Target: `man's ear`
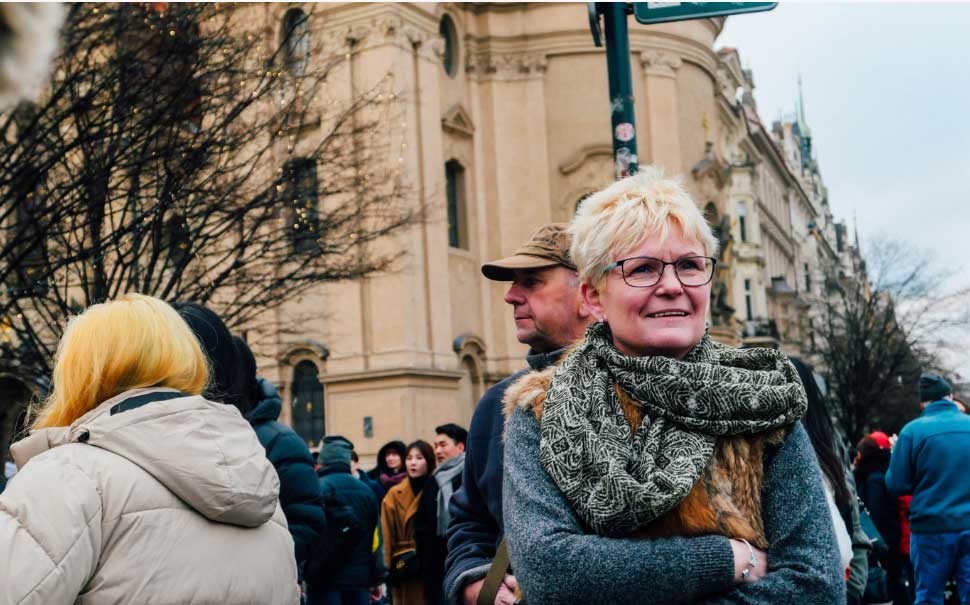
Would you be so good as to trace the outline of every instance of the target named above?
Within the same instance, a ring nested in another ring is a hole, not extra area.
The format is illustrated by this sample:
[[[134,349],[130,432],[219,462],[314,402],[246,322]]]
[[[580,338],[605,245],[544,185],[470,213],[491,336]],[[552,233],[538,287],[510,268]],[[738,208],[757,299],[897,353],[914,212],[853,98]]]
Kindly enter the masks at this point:
[[[594,320],[598,321],[602,319],[605,314],[600,298],[600,293],[596,288],[585,282],[581,284],[581,293],[584,305],[593,316]]]
[[[460,442],[459,441],[456,446],[459,452],[464,452],[465,450],[465,444]]]

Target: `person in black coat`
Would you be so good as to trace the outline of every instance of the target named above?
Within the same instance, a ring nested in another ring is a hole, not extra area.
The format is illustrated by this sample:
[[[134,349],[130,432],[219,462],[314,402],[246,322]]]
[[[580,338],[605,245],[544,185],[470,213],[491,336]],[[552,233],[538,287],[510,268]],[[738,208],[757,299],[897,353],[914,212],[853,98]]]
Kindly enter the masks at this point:
[[[192,330],[200,342],[212,369],[211,382],[205,396],[213,400],[234,405],[251,424],[270,461],[276,470],[280,480],[280,503],[294,541],[294,554],[298,569],[302,570],[306,562],[322,540],[327,526],[326,515],[311,455],[305,442],[288,426],[277,421],[283,406],[273,385],[266,380],[257,379],[255,359],[247,344],[240,338],[232,336],[220,318],[208,308],[192,303],[177,303],[173,305]]]
[[[379,509],[376,497],[369,487],[351,474],[351,461],[352,443],[340,436],[329,436],[324,438],[319,457],[319,484],[322,496],[326,502],[335,501],[352,509],[360,528],[359,538],[356,543],[347,546],[347,552],[341,554],[342,563],[338,568],[321,571],[319,575],[307,575],[308,605],[326,604],[355,605],[367,605],[372,595],[379,599],[383,574],[373,553],[374,540],[377,529]]]
[[[902,581],[902,555],[900,551],[901,527],[899,514],[898,499],[887,492],[885,477],[891,459],[891,449],[882,448],[874,438],[866,436],[858,444],[854,473],[858,494],[866,508],[874,524],[888,547],[888,553],[881,562],[886,570],[894,605],[907,605],[911,601]]]

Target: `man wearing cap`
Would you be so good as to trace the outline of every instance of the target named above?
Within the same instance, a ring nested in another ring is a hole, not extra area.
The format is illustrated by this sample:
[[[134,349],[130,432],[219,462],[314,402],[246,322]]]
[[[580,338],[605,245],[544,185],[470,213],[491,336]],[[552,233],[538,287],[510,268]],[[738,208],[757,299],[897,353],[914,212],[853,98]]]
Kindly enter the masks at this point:
[[[491,387],[482,397],[473,416],[467,444],[462,487],[452,496],[450,508],[452,518],[448,533],[448,554],[445,571],[444,591],[449,603],[475,605],[503,535],[502,505],[503,427],[502,401],[506,388],[527,370],[522,370]],[[526,357],[530,369],[540,370],[556,362],[565,348],[582,337],[592,317],[581,299],[578,275],[569,255],[570,240],[564,224],[549,224],[539,229],[512,256],[484,264],[481,269],[484,276],[493,281],[512,282],[503,300],[512,307],[517,340],[531,347]],[[506,574],[492,603],[508,605],[514,602],[515,577]]]
[[[911,546],[910,555],[914,566],[916,585],[916,605],[943,603],[945,583],[952,573],[956,578],[961,603],[970,603],[970,483],[967,473],[970,468],[970,417],[961,413],[952,398],[952,388],[942,376],[925,372],[920,378],[919,391],[923,414],[904,427],[893,449],[886,481],[888,492],[897,495],[912,494],[910,509]]]

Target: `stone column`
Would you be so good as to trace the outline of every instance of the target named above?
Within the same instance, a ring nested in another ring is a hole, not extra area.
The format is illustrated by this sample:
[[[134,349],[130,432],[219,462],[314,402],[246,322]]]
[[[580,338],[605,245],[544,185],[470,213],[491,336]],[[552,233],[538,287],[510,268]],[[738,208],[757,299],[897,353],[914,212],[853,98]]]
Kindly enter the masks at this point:
[[[643,122],[646,126],[646,133],[640,133],[639,144],[648,147],[653,163],[664,168],[668,175],[678,175],[683,173],[679,125],[679,103],[677,87],[677,72],[683,63],[679,56],[669,51],[651,50],[640,53],[640,60],[644,79],[646,114]]]
[[[547,61],[544,54],[525,51],[496,53],[487,48],[469,50],[466,69],[473,80],[473,94],[478,100],[478,142],[481,147],[479,184],[485,199],[485,216],[481,218],[492,229],[482,248],[486,260],[510,255],[539,226],[551,221],[552,213],[544,81]],[[520,367],[526,348],[516,340],[508,306],[501,302],[508,283],[489,282],[484,308],[487,341],[490,345],[487,371],[492,375],[505,374]]]

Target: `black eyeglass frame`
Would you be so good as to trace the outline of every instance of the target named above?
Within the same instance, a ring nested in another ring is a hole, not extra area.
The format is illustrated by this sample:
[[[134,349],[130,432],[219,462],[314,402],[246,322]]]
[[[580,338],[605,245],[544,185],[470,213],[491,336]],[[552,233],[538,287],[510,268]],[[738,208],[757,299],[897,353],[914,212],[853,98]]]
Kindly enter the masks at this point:
[[[671,262],[663,261],[655,257],[643,256],[631,257],[615,261],[606,266],[603,270],[604,274],[618,267],[621,269],[621,276],[623,280],[629,287],[640,288],[651,287],[662,281],[666,266],[670,265],[674,267],[675,276],[680,284],[684,287],[701,287],[708,284],[712,281],[717,259],[707,256],[697,255],[695,256],[685,256]],[[623,264],[628,261],[640,259],[647,259],[661,263],[661,269],[655,282],[648,284],[635,285],[627,281],[627,275],[623,268]],[[709,275],[706,281],[700,284],[689,285],[684,283],[679,274],[676,265],[683,260],[702,258],[710,261]]]

